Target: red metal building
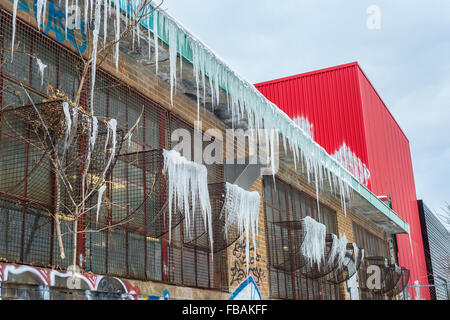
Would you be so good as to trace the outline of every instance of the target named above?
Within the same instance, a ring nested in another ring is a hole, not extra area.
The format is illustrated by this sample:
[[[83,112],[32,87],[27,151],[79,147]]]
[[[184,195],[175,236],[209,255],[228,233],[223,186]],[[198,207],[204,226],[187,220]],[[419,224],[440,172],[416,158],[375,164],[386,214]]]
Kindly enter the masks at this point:
[[[421,285],[427,285],[428,281],[416,195],[409,141],[367,77],[357,62],[352,63],[266,82],[255,85],[263,94],[313,135],[314,140],[324,147],[329,154],[341,154],[350,155],[351,162],[358,168],[354,173],[367,172],[363,182],[371,191],[380,196],[390,195],[393,209],[410,225],[410,235],[397,235],[398,255],[400,265],[410,269],[411,275],[408,285],[413,285],[417,279]],[[421,298],[430,299],[428,289],[421,288]],[[415,291],[410,289],[410,294],[414,299]]]

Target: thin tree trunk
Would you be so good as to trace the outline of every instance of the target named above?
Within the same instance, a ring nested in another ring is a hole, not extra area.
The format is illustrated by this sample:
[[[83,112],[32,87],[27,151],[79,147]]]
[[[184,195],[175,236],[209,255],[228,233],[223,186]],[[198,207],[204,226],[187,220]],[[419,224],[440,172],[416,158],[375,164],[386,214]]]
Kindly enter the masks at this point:
[[[55,213],[56,231],[58,243],[61,259],[65,260],[65,255],[63,243],[62,239],[60,223],[59,216],[60,210],[61,192],[60,179],[58,174],[55,174],[55,190],[56,194],[55,205]]]
[[[91,62],[91,59],[90,59],[84,63],[83,71],[81,76],[77,91],[74,98],[74,103],[77,105],[79,105],[81,94],[84,84],[86,80]]]
[[[73,246],[72,265],[72,282],[75,283],[75,279],[77,262],[76,263],[77,257],[77,249],[78,223],[78,207],[76,207],[75,212],[75,217],[73,225]]]

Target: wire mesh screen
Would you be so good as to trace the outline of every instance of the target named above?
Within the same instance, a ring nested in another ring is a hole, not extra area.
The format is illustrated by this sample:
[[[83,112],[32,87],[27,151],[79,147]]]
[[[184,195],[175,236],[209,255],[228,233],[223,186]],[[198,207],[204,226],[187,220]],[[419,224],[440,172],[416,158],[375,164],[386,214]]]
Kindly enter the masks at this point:
[[[336,268],[330,273],[326,277],[327,281],[336,284],[343,283],[351,278],[357,273],[361,266],[362,262],[360,250],[356,251],[352,244],[347,244],[346,252],[343,264],[340,268]]]
[[[388,297],[393,298],[400,294],[402,292],[403,292],[407,285],[409,281],[410,275],[410,270],[403,267],[400,268],[400,271],[399,269],[395,270],[395,265],[393,271],[395,275],[392,277],[399,276],[399,280],[396,283],[394,287],[391,291],[387,293]]]
[[[359,248],[365,248],[365,256],[370,258],[371,257],[378,257],[384,267],[385,261],[389,256],[389,250],[387,242],[370,232],[366,229],[359,225],[353,222],[353,229],[354,239]],[[383,294],[385,293],[380,293],[380,290],[368,290],[367,285],[364,279],[367,279],[367,268],[370,264],[366,261],[364,261],[358,271],[358,275],[360,286],[360,295],[361,299],[376,300],[383,300],[387,297]]]
[[[365,260],[365,267],[361,269],[360,276],[360,286],[361,290],[370,292],[377,295],[382,295],[386,294],[391,297],[396,295],[403,290],[403,284],[407,282],[402,282],[402,275],[408,277],[407,281],[409,280],[409,273],[406,269],[388,263],[385,257],[367,257]],[[372,274],[377,274],[379,271],[379,283],[376,282],[377,278],[373,282],[370,278]]]
[[[321,205],[321,218],[317,209],[316,200],[297,190],[277,179],[274,185],[272,177],[264,179],[264,195],[267,233],[267,238],[269,261],[269,272],[271,297],[283,299],[339,299],[339,289],[338,285],[328,282],[322,277],[331,271],[326,268],[310,267],[306,265],[306,260],[300,251],[305,236],[303,222],[303,217],[310,216],[321,221],[326,225],[328,231],[335,232],[336,226],[336,217],[334,212]],[[331,247],[331,236],[327,235],[327,255]]]
[[[145,234],[149,236],[158,238],[169,231],[169,213],[167,181],[163,171],[164,165],[163,150],[151,150],[142,152],[124,154],[118,157],[121,168],[113,178],[117,191],[114,196],[118,197],[125,198],[123,202],[127,202],[128,208],[121,215],[116,213],[113,219],[120,221],[124,219],[128,219],[127,228],[131,230]],[[184,218],[183,212],[177,210],[173,210],[171,219],[171,223],[173,228],[177,226]]]

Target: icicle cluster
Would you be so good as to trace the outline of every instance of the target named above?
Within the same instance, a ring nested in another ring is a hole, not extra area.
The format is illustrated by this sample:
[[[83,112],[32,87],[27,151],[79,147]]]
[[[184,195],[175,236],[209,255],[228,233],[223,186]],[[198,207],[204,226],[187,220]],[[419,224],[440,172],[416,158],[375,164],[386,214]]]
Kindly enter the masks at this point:
[[[44,73],[44,71],[47,66],[47,65],[42,62],[39,58],[36,58],[36,62],[38,66],[39,71],[41,78],[41,86],[43,85]]]
[[[353,247],[354,255],[355,267],[356,267],[359,254],[359,250],[360,251],[356,243],[354,242],[352,243]]]
[[[254,257],[256,262],[256,239],[258,232],[258,222],[260,206],[260,194],[256,191],[250,192],[245,190],[234,184],[226,183],[226,196],[224,206],[227,216],[225,222],[225,231],[227,238],[230,227],[234,225],[238,227],[241,238],[245,231],[246,247],[245,246],[246,255],[247,271],[248,271],[250,262],[249,258],[250,246],[250,239],[249,235],[251,234],[254,248]]]
[[[414,281],[415,289],[415,300],[422,300],[421,297],[421,288],[419,287],[420,283],[418,280],[416,280]]]
[[[171,230],[172,218],[172,212],[173,208],[183,212],[185,217],[185,226],[187,232],[191,232],[191,223],[194,219],[194,211],[196,207],[196,202],[198,198],[205,229],[209,232],[211,248],[213,244],[212,231],[212,227],[211,208],[208,189],[207,178],[207,170],[205,166],[188,160],[180,155],[181,154],[174,150],[169,151],[163,150],[164,162],[164,171],[168,178],[169,186],[169,230]],[[169,231],[169,243],[171,239],[171,234]]]
[[[85,191],[86,185],[87,177],[90,166],[92,154],[94,150],[98,135],[98,119],[94,116],[90,116],[86,114],[82,114],[82,121],[87,124],[88,132],[88,140],[86,156],[81,182],[83,211],[84,210],[84,206],[86,190]],[[77,133],[79,113],[78,109],[70,107],[67,102],[63,102],[62,105],[65,121],[65,131],[63,148],[62,152],[61,163],[63,163],[68,150],[70,147]],[[111,164],[116,152],[116,141],[117,137],[116,133],[117,127],[117,122],[115,119],[111,119],[107,124],[107,137],[104,148],[105,155],[109,153],[102,176],[99,182],[103,183],[106,174]],[[97,211],[97,222],[103,196],[106,189],[106,185],[102,185],[98,190]]]
[[[87,176],[91,161],[92,153],[94,149],[98,134],[98,119],[94,116],[90,117],[84,114],[83,113],[83,118],[88,124],[88,132],[89,140],[88,144],[85,164],[82,177],[82,194],[83,204],[84,206],[85,189],[85,185]],[[101,200],[100,196],[98,200]],[[98,203],[98,208],[100,205]]]
[[[197,106],[199,115],[200,103],[200,88],[203,87],[203,97],[205,97],[207,80],[211,91],[213,104],[219,104],[221,89],[227,93],[227,104],[233,120],[233,126],[243,118],[247,120],[249,128],[258,131],[257,140],[266,142],[268,153],[267,158],[274,160],[275,145],[279,143],[279,134],[267,134],[270,130],[278,130],[286,151],[292,151],[295,166],[300,163],[306,167],[308,180],[315,179],[317,195],[325,177],[327,177],[330,185],[330,189],[339,194],[345,213],[346,209],[345,202],[350,192],[349,186],[353,175],[337,161],[328,155],[326,151],[312,139],[312,126],[308,126],[306,122],[297,124],[275,105],[265,98],[255,87],[236,72],[178,22],[173,19],[167,12],[156,10],[154,13],[155,33],[169,45],[170,75],[171,93],[176,86],[177,51],[190,55],[197,87]],[[263,137],[260,129],[267,129],[266,133]]]
[[[333,241],[328,260],[328,266],[332,267],[335,263],[338,269],[339,268],[343,266],[347,252],[347,245],[348,241],[345,235],[343,235],[339,240],[338,237],[334,234],[332,234]]]
[[[357,178],[359,182],[366,186],[367,186],[370,178],[370,172],[366,166],[348,146],[344,143],[339,150],[335,152],[332,156],[340,163],[352,174]]]
[[[307,260],[309,265],[312,266],[316,263],[319,268],[321,262],[324,258],[325,248],[326,230],[326,226],[318,222],[309,216],[308,216],[303,219],[302,218],[305,235],[303,242],[301,246],[301,251],[303,255]]]

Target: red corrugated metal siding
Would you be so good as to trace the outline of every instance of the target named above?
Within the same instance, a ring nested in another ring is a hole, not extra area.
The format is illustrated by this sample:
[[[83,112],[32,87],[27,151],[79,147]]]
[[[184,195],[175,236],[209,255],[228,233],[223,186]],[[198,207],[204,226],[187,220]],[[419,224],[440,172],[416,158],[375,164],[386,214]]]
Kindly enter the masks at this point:
[[[370,170],[371,176],[368,187],[377,195],[392,194],[393,209],[410,224],[414,255],[411,252],[408,235],[398,236],[399,258],[401,265],[411,270],[410,285],[417,279],[422,284],[427,284],[426,268],[417,207],[415,186],[408,140],[356,62],[348,64],[257,84],[255,85],[267,98],[278,106],[292,118],[302,116],[308,119],[314,126],[314,139],[332,155],[345,142],[350,148]],[[421,289],[421,297],[429,300],[429,290]]]
[[[357,64],[354,63],[331,69],[326,69],[319,72],[313,72],[276,81],[259,84],[255,85],[267,98],[278,106],[292,118],[303,116],[313,125],[314,139],[331,154],[335,153],[344,143],[367,165],[367,155],[364,140],[363,116],[362,112],[360,94],[358,89]]]
[[[367,145],[367,150],[369,165],[372,174],[371,189],[376,194],[391,194],[393,208],[410,226],[411,233],[412,251],[408,235],[401,235],[397,236],[399,251],[399,263],[411,270],[410,281],[409,285],[413,285],[415,280],[419,280],[421,284],[428,284],[424,252],[417,203],[410,149],[408,140],[362,71],[358,69],[364,118],[364,122]],[[424,287],[421,291],[421,297],[429,300],[429,290]],[[412,289],[410,293],[414,297],[416,292]]]

